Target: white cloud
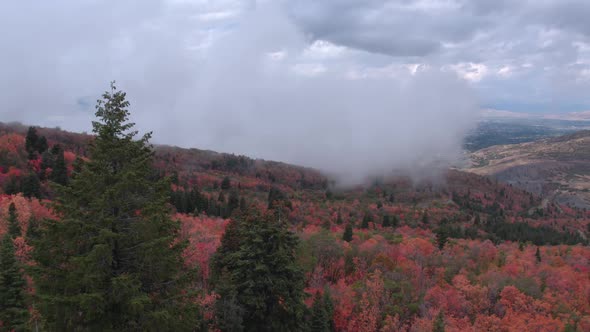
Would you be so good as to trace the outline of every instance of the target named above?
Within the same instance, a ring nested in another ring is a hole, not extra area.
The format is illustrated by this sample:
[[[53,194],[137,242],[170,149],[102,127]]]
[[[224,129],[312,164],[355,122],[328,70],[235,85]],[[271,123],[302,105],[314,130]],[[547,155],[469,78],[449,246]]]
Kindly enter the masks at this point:
[[[474,63],[468,62],[470,63],[461,63],[450,65],[447,68],[457,73],[461,77],[466,80],[472,82],[478,82],[482,80],[488,73],[488,68],[485,64],[479,63]]]
[[[303,55],[304,58],[317,59],[325,59],[336,58],[343,55],[347,48],[340,46],[338,46],[327,41],[321,40],[316,40],[304,50]]]
[[[508,78],[513,75],[513,70],[512,66],[507,65],[502,67],[497,71],[497,75],[504,78]]]
[[[292,66],[292,71],[295,73],[299,75],[311,77],[320,75],[326,72],[327,68],[322,64],[318,63],[299,63]]]

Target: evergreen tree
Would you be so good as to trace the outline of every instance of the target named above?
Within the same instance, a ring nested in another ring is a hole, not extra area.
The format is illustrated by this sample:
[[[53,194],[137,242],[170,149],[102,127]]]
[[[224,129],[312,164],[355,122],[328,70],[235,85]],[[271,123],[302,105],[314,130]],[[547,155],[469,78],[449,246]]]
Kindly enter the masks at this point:
[[[328,322],[329,331],[335,331],[334,318],[333,320],[334,312],[334,305],[331,296],[330,292],[330,288],[326,285],[323,296],[324,307],[325,309]]]
[[[30,219],[29,219],[26,233],[25,237],[30,244],[39,239],[40,235],[39,225],[39,221],[35,218],[32,215]]]
[[[11,234],[7,232],[4,236],[0,244],[0,330],[5,331],[27,331],[26,324],[28,322],[29,314],[26,303],[24,291],[26,284],[22,274],[20,265],[15,256],[15,248]]]
[[[372,221],[372,218],[369,212],[366,212],[364,216],[361,224],[361,228],[366,229],[369,227],[369,222]]]
[[[54,158],[53,167],[51,174],[50,180],[62,186],[67,184],[68,180],[66,162],[65,164],[64,152],[61,146],[57,145],[52,148],[52,153]]]
[[[391,226],[390,217],[389,215],[385,214],[383,217],[382,227],[384,228],[389,227]]]
[[[42,155],[39,176],[40,180],[45,180],[47,176],[46,171],[47,168],[53,168],[53,156],[50,152],[46,151],[42,153]]]
[[[345,228],[345,230],[343,234],[343,238],[342,239],[347,242],[348,242],[352,241],[353,232],[352,225],[349,223],[348,223]]]
[[[537,246],[535,255],[537,263],[540,263],[541,261],[541,255],[539,247],[538,248]]]
[[[230,178],[226,176],[227,177],[224,177],[221,183],[221,189],[224,190],[229,190],[231,187],[231,182]]]
[[[16,194],[21,191],[20,190],[21,186],[18,179],[14,176],[11,176],[4,186],[4,193],[7,195],[12,195]]]
[[[391,222],[391,226],[395,228],[399,226],[399,219],[395,214],[393,217],[392,215]]]
[[[40,136],[37,142],[36,148],[38,153],[41,154],[48,150],[48,144],[47,140],[45,136]]]
[[[337,225],[341,225],[343,222],[342,216],[340,212],[340,210],[337,215],[336,223]]]
[[[331,226],[331,224],[330,219],[325,219],[323,223],[322,224],[322,228],[327,229],[325,230],[330,230]]]
[[[448,240],[448,230],[446,226],[443,226],[438,228],[435,232],[436,236],[436,239],[439,250],[442,250],[446,244]]]
[[[36,128],[32,126],[28,128],[27,133],[25,139],[25,148],[26,150],[29,154],[29,159],[35,159],[37,150],[38,142],[39,138],[37,134]]]
[[[244,197],[241,197],[240,201],[240,205],[239,206],[241,211],[246,211],[247,207],[247,205],[246,201]]]
[[[41,187],[40,181],[36,173],[32,172],[29,174],[23,179],[22,184],[22,191],[24,196],[28,198],[34,197],[39,198],[41,194],[40,185]]]
[[[429,223],[429,219],[428,215],[426,211],[425,210],[422,216],[422,220],[421,220],[424,225],[428,225]]]
[[[237,190],[232,190],[229,195],[228,200],[228,206],[227,204],[228,214],[231,215],[235,210],[239,209],[240,203],[240,199]]]
[[[318,291],[314,297],[314,301],[311,309],[312,315],[310,325],[310,332],[330,332],[329,325],[328,316],[326,310],[324,301],[322,295]]]
[[[132,130],[133,124],[128,122],[129,112],[125,93],[117,91],[113,83],[110,92],[103,93],[103,99],[98,101],[96,115],[99,120],[92,123],[96,137],[90,147],[90,161],[84,163],[80,172],[71,182],[70,186],[56,186],[58,195],[54,209],[62,220],[45,222],[40,240],[35,243],[34,256],[37,262],[35,280],[40,311],[50,331],[188,331],[197,329],[198,316],[190,296],[189,273],[182,273],[183,262],[181,255],[186,243],[176,240],[180,224],[171,220],[166,206],[170,184],[164,180],[154,180],[152,164],[153,152],[148,142],[151,135],[147,134],[136,141],[136,132]]]
[[[0,330],[5,331],[15,330],[20,331],[25,331],[25,325],[28,320],[28,310],[25,302],[24,289],[26,284],[23,278],[20,265],[15,256],[14,238],[21,236],[21,229],[18,221],[18,217],[15,204],[11,203],[8,210],[8,232],[4,235],[0,245],[0,300],[0,320],[2,323]]]
[[[439,311],[439,312],[433,324],[433,332],[445,332],[444,315],[442,311]]]
[[[207,215],[210,216],[219,216],[219,209],[218,209],[216,201],[212,198],[209,198],[208,202],[207,211]]]
[[[233,316],[231,325],[242,327],[244,331],[300,331],[303,326],[303,315],[305,311],[304,299],[304,276],[302,271],[297,265],[295,259],[295,250],[298,244],[298,238],[289,231],[286,224],[278,220],[272,211],[262,216],[258,211],[251,209],[240,216],[229,226],[213,261],[213,268],[216,281],[215,290],[224,300],[216,307],[216,315],[219,322],[223,325],[222,330],[237,330],[226,327],[228,316]]]
[[[9,211],[8,220],[8,235],[13,239],[22,235],[21,230],[21,228],[19,224],[15,204],[11,203],[9,207],[8,213]]]
[[[80,156],[76,156],[76,159],[74,160],[72,174],[72,178],[73,178],[80,174],[82,170],[83,164],[84,166],[84,161]]]
[[[280,205],[284,205],[290,208],[291,204],[287,198],[286,194],[279,189],[275,187],[271,187],[271,188],[268,195],[268,209],[273,209]]]

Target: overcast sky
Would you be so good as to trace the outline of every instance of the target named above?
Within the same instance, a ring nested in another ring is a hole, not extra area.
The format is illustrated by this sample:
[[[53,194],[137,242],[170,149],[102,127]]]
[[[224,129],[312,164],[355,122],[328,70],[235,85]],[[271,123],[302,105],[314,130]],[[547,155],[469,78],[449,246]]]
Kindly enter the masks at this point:
[[[590,110],[590,1],[577,0],[295,0],[291,1],[217,0],[52,0],[5,0],[0,3],[0,120],[89,131],[95,100],[112,79],[130,95],[134,120],[142,130],[154,130],[156,142],[221,150],[326,167],[342,164],[348,154],[365,153],[364,159],[373,159],[383,150],[400,155],[412,155],[410,162],[433,150],[445,155],[473,125],[475,116],[481,108],[554,113]],[[392,160],[385,160],[374,168],[389,167]],[[429,133],[425,141],[417,134]]]

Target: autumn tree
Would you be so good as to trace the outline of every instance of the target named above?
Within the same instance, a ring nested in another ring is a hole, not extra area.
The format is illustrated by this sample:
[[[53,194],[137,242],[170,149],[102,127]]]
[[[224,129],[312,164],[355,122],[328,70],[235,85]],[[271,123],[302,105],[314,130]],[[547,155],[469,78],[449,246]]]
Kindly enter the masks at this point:
[[[178,240],[179,223],[171,220],[166,205],[168,197],[169,181],[154,179],[152,165],[153,151],[148,142],[151,134],[136,139],[137,132],[132,130],[134,124],[128,122],[129,114],[125,93],[117,90],[112,83],[110,92],[105,92],[96,107],[97,121],[93,121],[93,130],[96,136],[90,147],[91,160],[82,164],[80,172],[71,182],[70,186],[57,186],[58,195],[54,209],[60,220],[44,223],[41,239],[35,243],[34,256],[37,262],[35,278],[40,311],[46,321],[48,330],[69,331],[125,330],[130,331],[154,330],[163,331],[183,331],[197,329],[198,318],[190,294],[189,274],[182,274],[183,261],[181,255],[186,243]]]
[[[228,316],[232,315],[233,325],[241,320],[243,331],[298,331],[302,329],[305,309],[303,302],[304,275],[295,260],[295,250],[298,244],[298,239],[288,228],[286,224],[282,222],[271,212],[262,214],[253,208],[238,217],[239,219],[224,236],[214,262],[217,278],[215,289],[221,297],[221,304],[216,309],[217,320],[223,325],[227,324]],[[221,326],[222,330],[233,330],[226,326]]]
[[[18,223],[14,203],[11,203],[9,213],[9,231],[4,235],[0,245],[0,330],[5,331],[25,331],[29,315],[25,298],[25,294],[24,290],[26,283],[23,277],[20,264],[15,257],[15,247],[12,239],[20,235],[20,228],[18,228]]]

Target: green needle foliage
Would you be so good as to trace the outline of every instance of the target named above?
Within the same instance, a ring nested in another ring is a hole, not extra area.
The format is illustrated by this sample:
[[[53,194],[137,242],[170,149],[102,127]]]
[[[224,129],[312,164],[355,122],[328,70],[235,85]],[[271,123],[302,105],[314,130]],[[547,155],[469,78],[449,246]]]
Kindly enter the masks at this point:
[[[15,256],[15,249],[12,237],[20,236],[20,228],[17,228],[19,234],[15,235],[13,225],[17,225],[16,222],[17,216],[14,208],[14,204],[10,204],[9,215],[10,231],[4,235],[0,245],[0,331],[25,331],[29,317],[24,290],[26,285],[25,281],[22,274],[21,267]]]
[[[38,264],[35,276],[40,311],[46,322],[47,329],[53,331],[191,331],[197,329],[199,320],[198,311],[192,304],[188,274],[181,271],[183,264],[181,254],[187,243],[176,241],[180,223],[171,220],[166,204],[170,186],[167,180],[156,180],[152,166],[153,151],[148,142],[150,133],[136,140],[137,132],[132,130],[134,124],[128,122],[129,112],[125,94],[111,84],[111,91],[103,94],[96,107],[97,120],[92,124],[96,137],[90,147],[90,160],[81,165],[67,187],[56,185],[58,194],[55,209],[61,220],[45,222],[40,239],[35,244],[34,256]]]
[[[215,289],[223,300],[218,302],[216,310],[218,325],[224,331],[301,331],[304,325],[303,318],[306,309],[303,302],[304,276],[294,257],[298,241],[297,237],[289,231],[288,226],[271,213],[262,215],[257,211],[252,209],[237,217],[237,221],[232,221],[212,262],[212,273],[215,277]]]

